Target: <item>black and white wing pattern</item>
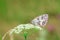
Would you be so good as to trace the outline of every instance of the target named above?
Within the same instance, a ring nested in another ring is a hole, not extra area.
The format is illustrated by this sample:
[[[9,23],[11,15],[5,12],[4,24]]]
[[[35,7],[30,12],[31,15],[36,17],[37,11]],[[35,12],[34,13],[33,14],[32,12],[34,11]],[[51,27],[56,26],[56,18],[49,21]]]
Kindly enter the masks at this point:
[[[46,25],[48,21],[48,14],[44,14],[42,15],[41,15],[32,20],[31,23],[35,25],[44,27]]]

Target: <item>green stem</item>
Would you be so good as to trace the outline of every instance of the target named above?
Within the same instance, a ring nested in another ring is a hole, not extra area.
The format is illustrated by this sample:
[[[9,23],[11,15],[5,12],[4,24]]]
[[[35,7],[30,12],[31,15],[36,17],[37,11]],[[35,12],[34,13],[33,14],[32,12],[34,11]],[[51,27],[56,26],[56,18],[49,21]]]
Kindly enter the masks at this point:
[[[27,36],[25,36],[25,40],[27,40]]]
[[[24,32],[24,39],[27,40],[27,32]]]

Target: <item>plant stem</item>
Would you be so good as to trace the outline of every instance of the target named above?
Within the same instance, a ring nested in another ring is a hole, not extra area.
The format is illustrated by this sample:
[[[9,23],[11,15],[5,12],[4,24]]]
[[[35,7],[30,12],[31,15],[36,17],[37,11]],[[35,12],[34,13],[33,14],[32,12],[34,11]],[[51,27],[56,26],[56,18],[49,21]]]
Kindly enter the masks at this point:
[[[25,40],[27,40],[27,36],[25,36]]]
[[[27,32],[24,32],[24,39],[27,40]]]

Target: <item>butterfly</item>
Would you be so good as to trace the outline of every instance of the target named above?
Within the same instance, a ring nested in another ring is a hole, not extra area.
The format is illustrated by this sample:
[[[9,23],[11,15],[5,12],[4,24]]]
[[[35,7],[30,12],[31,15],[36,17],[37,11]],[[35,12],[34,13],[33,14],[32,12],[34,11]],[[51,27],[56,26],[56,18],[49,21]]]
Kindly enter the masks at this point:
[[[48,14],[44,14],[42,15],[41,15],[32,20],[31,22],[32,24],[42,27],[40,26],[44,27],[47,23],[48,21]]]
[[[30,24],[21,24],[14,28],[8,31],[2,38],[2,40],[4,40],[4,39],[7,33],[8,34],[9,33],[10,34],[14,33],[12,32],[19,33],[24,29],[28,29],[36,27],[36,28],[40,28],[40,30],[42,26],[43,27],[47,24],[48,20],[48,14],[45,14],[41,15],[33,19]],[[12,38],[12,37],[11,36],[11,38]]]

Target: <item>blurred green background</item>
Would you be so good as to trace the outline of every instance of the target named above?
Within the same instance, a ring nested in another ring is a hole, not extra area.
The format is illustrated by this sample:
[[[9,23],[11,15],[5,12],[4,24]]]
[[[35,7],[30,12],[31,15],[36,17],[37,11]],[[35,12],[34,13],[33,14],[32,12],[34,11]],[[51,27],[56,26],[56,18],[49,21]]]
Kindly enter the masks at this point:
[[[54,26],[54,30],[52,34],[50,32],[49,36],[51,37],[48,37],[52,40],[59,40],[60,36],[60,0],[0,0],[0,35],[4,36],[3,35],[3,34],[12,28],[13,28],[20,24],[24,23],[27,24],[25,23],[30,23],[32,19],[33,19],[38,16],[42,14],[46,14],[45,13],[49,14],[49,18],[48,22],[46,26],[46,29],[48,29],[48,25],[53,25]],[[57,33],[57,37],[55,37],[56,35]],[[53,36],[53,37],[52,38],[52,36]]]

